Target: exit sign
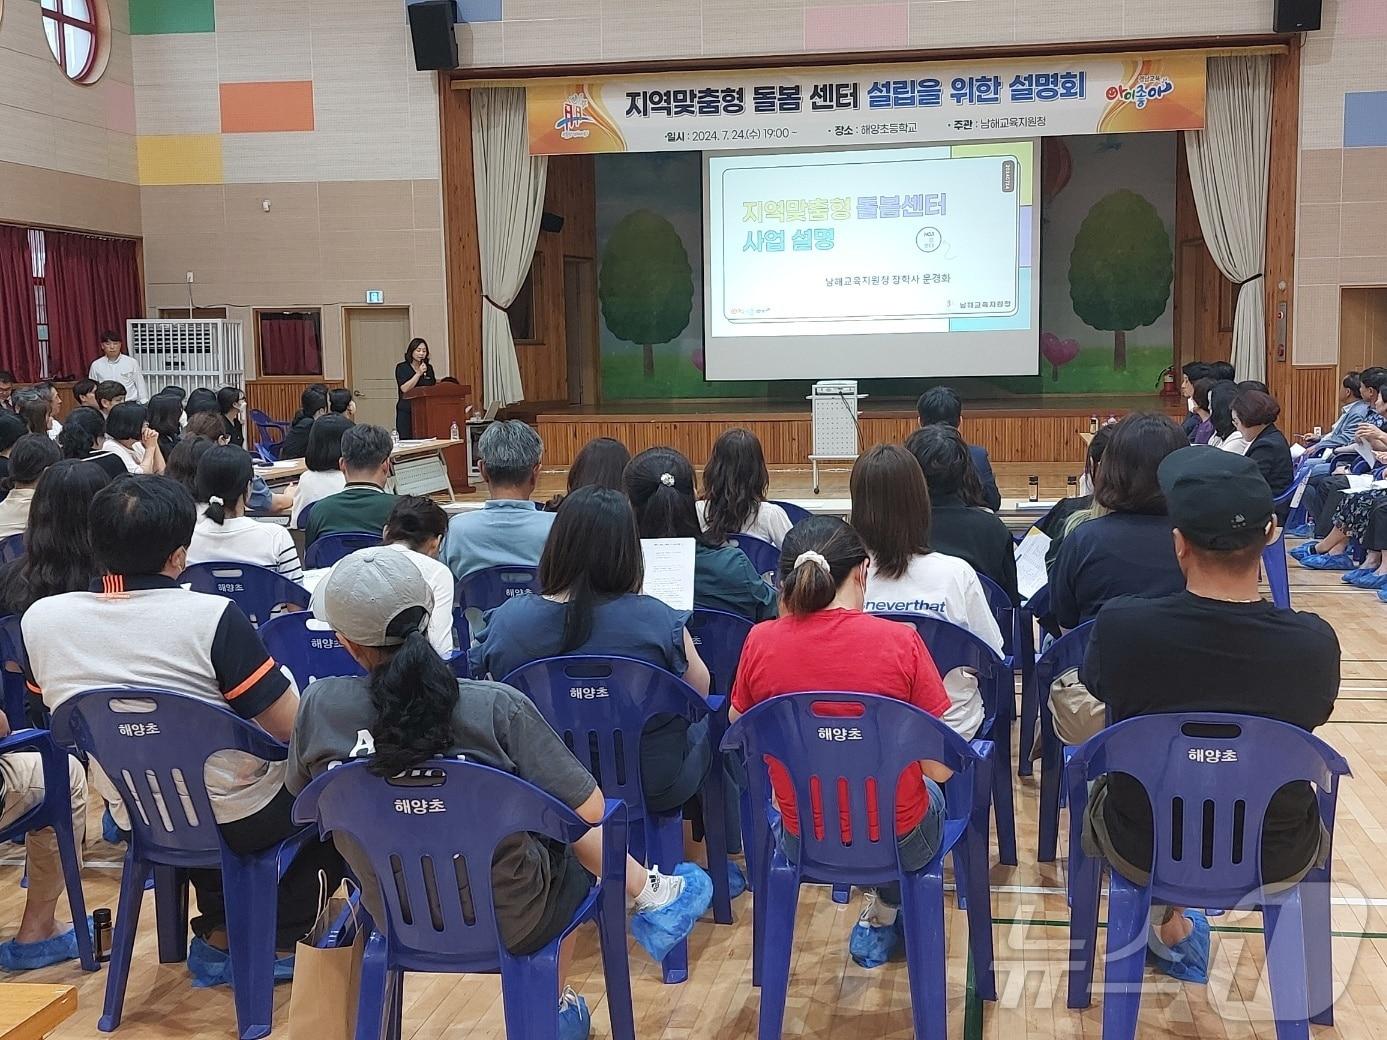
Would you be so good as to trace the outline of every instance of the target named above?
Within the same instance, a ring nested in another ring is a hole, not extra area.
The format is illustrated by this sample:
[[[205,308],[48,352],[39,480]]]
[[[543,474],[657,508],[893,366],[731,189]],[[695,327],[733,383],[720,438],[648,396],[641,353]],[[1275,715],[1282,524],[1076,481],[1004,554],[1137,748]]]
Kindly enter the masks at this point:
[[[375,289],[367,289],[365,295],[365,302],[369,305],[379,305],[384,303],[384,295],[383,290]]]

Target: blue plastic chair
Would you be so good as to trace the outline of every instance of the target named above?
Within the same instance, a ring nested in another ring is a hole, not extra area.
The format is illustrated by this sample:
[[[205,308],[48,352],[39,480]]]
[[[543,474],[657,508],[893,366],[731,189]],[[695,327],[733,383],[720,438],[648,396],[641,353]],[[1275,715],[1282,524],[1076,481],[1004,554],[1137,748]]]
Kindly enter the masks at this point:
[[[215,562],[191,565],[184,570],[178,580],[193,591],[226,597],[234,601],[256,626],[267,623],[276,608],[286,605],[307,609],[311,596],[304,587],[266,568],[250,564],[230,562]]]
[[[259,634],[267,650],[277,663],[288,668],[300,690],[304,689],[312,682],[320,678],[365,675],[365,671],[343,646],[329,626],[316,620],[307,610],[274,617],[260,629]]]
[[[1290,608],[1291,604],[1288,564],[1285,543],[1285,529],[1303,521],[1305,511],[1301,503],[1310,472],[1310,467],[1305,467],[1304,472],[1284,493],[1273,501],[1278,510],[1287,504],[1291,507],[1286,522],[1279,530],[1277,539],[1262,550],[1262,565],[1275,607]],[[1301,519],[1295,519],[1298,511]]]
[[[255,446],[256,457],[265,464],[273,464],[279,461],[280,444],[276,442],[272,443],[257,439]]]
[[[307,547],[305,557],[305,566],[310,569],[330,567],[341,559],[360,549],[382,545],[382,537],[380,533],[361,532],[340,532],[321,535]]]
[[[645,726],[655,715],[679,716],[693,723],[722,709],[721,697],[705,700],[680,678],[647,662],[622,657],[572,656],[541,659],[516,669],[502,681],[526,694],[574,754],[588,767],[606,795],[624,800],[632,821],[631,846],[633,857],[671,872],[683,859],[683,828],[681,807],[658,813],[646,808],[638,751]],[[709,873],[713,884],[715,921],[732,923],[728,881],[722,760],[716,753],[721,730],[714,722],[709,725],[715,754],[702,794]],[[688,976],[687,943],[681,942],[663,960],[664,982],[683,982]]]
[[[754,624],[751,620],[730,612],[708,609],[695,609],[685,625],[700,657],[709,670],[711,678],[710,690],[714,695],[726,697],[730,695],[744,644]]]
[[[1110,870],[1103,1026],[1104,1040],[1131,1040],[1136,1034],[1151,904],[1262,911],[1270,991],[1278,1040],[1306,1040],[1309,1023],[1333,1025],[1333,989],[1329,860],[1289,889],[1262,891],[1261,852],[1265,813],[1274,794],[1288,782],[1307,782],[1315,789],[1320,818],[1332,841],[1339,777],[1352,775],[1345,759],[1322,740],[1288,723],[1245,715],[1202,713],[1142,716],[1114,724],[1075,750],[1065,770],[1070,802],[1071,965],[1068,1007],[1090,1006],[1103,863],[1084,854],[1081,828],[1090,782],[1103,774],[1124,773],[1141,783],[1152,805],[1154,828],[1152,876],[1146,887]]]
[[[781,1037],[792,953],[799,885],[806,883],[877,885],[898,879],[902,886],[905,944],[916,1040],[945,1040],[948,1008],[942,866],[945,855],[955,852],[959,887],[966,897],[970,950],[978,994],[984,1000],[996,1000],[990,894],[987,875],[990,744],[984,740],[967,743],[926,712],[898,699],[865,694],[809,692],[769,698],[733,723],[723,741],[724,749],[742,749],[749,764],[779,761],[791,776],[802,821],[811,819],[812,790],[818,788],[825,827],[821,836],[803,827],[798,863],[789,861],[760,820],[768,866],[755,890],[753,937],[753,983],[762,987],[758,1040],[777,1040]],[[873,836],[872,819],[894,823],[897,786],[901,773],[923,759],[938,761],[956,771],[950,788],[966,795],[948,799],[941,846],[931,862],[916,872],[901,869],[892,825],[886,841]],[[754,803],[768,808],[773,794],[766,767],[747,770]],[[861,711],[850,718],[820,711],[823,701]],[[837,822],[843,809],[850,814],[850,834],[845,837]]]
[[[603,820],[603,869],[600,884],[594,887],[561,935],[535,954],[515,957],[502,944],[493,907],[491,865],[499,841],[522,830],[570,844],[590,829],[568,806],[519,778],[488,766],[452,760],[433,760],[418,767],[428,775],[388,780],[371,775],[365,762],[348,763],[317,778],[296,800],[293,817],[300,823],[316,822],[322,833],[350,836],[370,862],[385,915],[368,938],[363,962],[357,1020],[357,1037],[396,1040],[401,1034],[403,976],[406,971],[499,974],[508,1040],[553,1040],[557,1039],[558,950],[563,938],[588,920],[598,926],[612,1034],[615,1040],[634,1040],[625,919],[625,855],[627,828],[622,802],[608,799]],[[400,799],[423,800],[440,808],[421,814],[401,812]]]
[[[300,510],[297,522],[294,526],[298,530],[306,532],[313,508],[316,502],[309,502]]]
[[[28,696],[25,680],[27,657],[24,649],[19,615],[6,615],[0,618],[0,678],[0,689],[3,693],[3,710],[13,733],[29,727],[27,710]]]
[[[0,832],[0,843],[16,840],[33,831],[51,827],[55,832],[70,910],[75,928],[80,963],[85,971],[96,971],[98,966],[93,949],[91,932],[86,925],[87,915],[72,823],[71,793],[68,754],[55,745],[48,731],[23,727],[0,740],[0,756],[13,753],[32,752],[41,755],[44,783],[44,799]]]
[[[13,562],[25,554],[25,536],[22,532],[0,539],[0,563]]]
[[[218,868],[222,871],[233,988],[240,1039],[253,1040],[269,1035],[273,1020],[273,977],[278,880],[300,848],[317,836],[310,828],[262,852],[242,857],[221,841],[203,779],[206,760],[220,750],[242,751],[266,761],[283,761],[287,750],[255,725],[203,699],[172,691],[134,687],[111,687],[85,691],[63,702],[53,713],[52,732],[57,743],[78,748],[96,760],[121,795],[129,812],[132,835],[125,855],[104,1007],[97,1028],[108,1033],[119,1026],[146,881],[153,870],[156,880],[156,909],[160,963],[171,963],[187,959],[188,868]],[[121,711],[122,703],[144,700],[147,711]],[[185,788],[191,814],[176,792]]]
[[[968,668],[976,673],[986,717],[975,737],[994,743],[993,766],[991,773],[991,800],[996,821],[999,858],[1002,865],[1017,865],[1016,832],[1010,753],[1010,721],[1002,704],[1008,695],[1014,695],[1013,675],[1004,662],[986,643],[966,629],[938,616],[906,613],[886,613],[878,616],[913,626],[920,635],[942,678],[955,668]]]
[[[1035,633],[1037,620],[1050,613],[1050,592],[1048,584],[1033,594],[1026,602],[1023,615],[1019,619],[1021,633],[1020,646],[1022,682],[1020,707],[1017,775],[1023,777],[1032,776],[1033,768],[1030,753],[1034,746],[1039,710],[1034,672],[1036,653]]]
[[[263,443],[276,445],[281,442],[292,425],[287,422],[277,421],[272,419],[263,411],[256,409],[250,409],[248,415],[257,432],[257,443]]]
[[[1041,740],[1041,776],[1039,796],[1038,862],[1054,862],[1057,853],[1062,770],[1065,750],[1055,731],[1053,718],[1049,705],[1049,693],[1054,680],[1069,670],[1079,668],[1085,657],[1094,622],[1089,621],[1066,633],[1036,659],[1035,681]]]
[[[739,533],[728,537],[728,543],[740,549],[749,559],[758,573],[770,584],[779,589],[779,566],[781,551],[772,543],[748,534]]]
[[[810,518],[814,515],[807,509],[794,503],[783,500],[772,500],[771,504],[781,507],[786,513],[792,525],[797,524],[803,520]]]
[[[459,647],[466,649],[471,645],[471,632],[479,626],[484,614],[500,606],[509,599],[538,592],[539,588],[537,565],[504,565],[479,570],[460,580],[456,585],[454,601],[454,624]]]

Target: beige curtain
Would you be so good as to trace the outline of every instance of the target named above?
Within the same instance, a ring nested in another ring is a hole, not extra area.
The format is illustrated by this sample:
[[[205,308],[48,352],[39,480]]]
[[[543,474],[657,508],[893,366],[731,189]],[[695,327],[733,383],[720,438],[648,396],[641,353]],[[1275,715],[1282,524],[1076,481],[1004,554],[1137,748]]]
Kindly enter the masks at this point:
[[[1239,285],[1234,318],[1232,360],[1239,379],[1265,380],[1265,288],[1263,272],[1266,240],[1272,86],[1270,56],[1262,55],[1208,58],[1206,128],[1184,134],[1194,199],[1206,246],[1224,276]]]
[[[482,281],[482,342],[483,398],[489,409],[524,400],[524,392],[506,308],[514,301],[531,267],[539,231],[547,174],[547,158],[529,156],[524,88],[474,88],[471,92],[473,157],[478,236]]]

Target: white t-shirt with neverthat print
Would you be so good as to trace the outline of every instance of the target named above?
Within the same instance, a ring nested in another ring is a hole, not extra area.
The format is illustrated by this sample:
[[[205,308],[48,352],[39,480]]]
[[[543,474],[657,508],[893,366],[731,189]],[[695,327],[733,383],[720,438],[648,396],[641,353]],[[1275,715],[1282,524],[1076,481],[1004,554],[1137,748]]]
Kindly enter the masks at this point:
[[[912,557],[905,574],[898,578],[884,578],[871,566],[866,587],[865,610],[877,613],[913,613],[939,616],[970,631],[1000,655],[1003,648],[1003,638],[974,569],[962,559],[936,552]],[[966,739],[971,739],[983,722],[985,713],[975,672],[958,667],[942,677],[952,705],[944,717],[945,723]]]

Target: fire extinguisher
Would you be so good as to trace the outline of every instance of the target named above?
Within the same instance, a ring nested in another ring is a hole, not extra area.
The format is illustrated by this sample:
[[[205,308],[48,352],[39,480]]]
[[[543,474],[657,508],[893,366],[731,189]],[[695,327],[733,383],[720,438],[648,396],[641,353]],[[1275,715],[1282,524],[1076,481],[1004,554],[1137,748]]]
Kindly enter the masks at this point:
[[[1173,365],[1165,368],[1159,378],[1159,390],[1161,398],[1178,398],[1179,394],[1175,376],[1175,369]]]

